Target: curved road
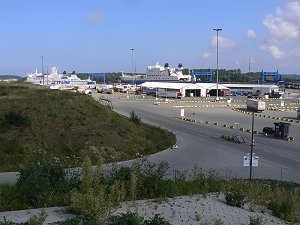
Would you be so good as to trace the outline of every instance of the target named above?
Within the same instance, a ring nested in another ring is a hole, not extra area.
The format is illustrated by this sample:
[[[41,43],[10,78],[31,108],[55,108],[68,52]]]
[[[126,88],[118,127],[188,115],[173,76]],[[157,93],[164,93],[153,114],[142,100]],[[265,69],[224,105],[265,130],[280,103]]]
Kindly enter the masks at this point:
[[[221,124],[226,123],[230,125],[237,121],[246,129],[251,128],[252,116],[231,110],[229,107],[186,108],[185,111],[187,116],[203,122],[194,123],[181,120],[177,118],[180,114],[180,109],[174,108],[174,104],[167,104],[153,105],[154,100],[147,100],[131,96],[129,100],[112,96],[105,96],[112,99],[115,111],[127,116],[133,110],[137,115],[141,117],[143,122],[162,127],[176,133],[179,148],[165,151],[155,154],[149,158],[155,162],[162,161],[166,161],[169,163],[171,170],[191,170],[196,164],[200,167],[207,170],[212,169],[216,171],[220,176],[225,177],[241,176],[245,178],[249,178],[249,167],[243,167],[243,157],[250,152],[250,148],[251,134],[247,132],[238,133],[245,139],[245,143],[240,144],[224,140],[221,136],[222,134],[229,135],[235,134],[234,130],[222,127]],[[268,178],[290,180],[300,182],[300,141],[300,124],[293,123],[290,128],[291,132],[291,136],[295,137],[295,141],[286,141],[263,136],[262,134],[257,134],[254,138],[255,142],[254,151],[259,158],[259,166],[253,168],[254,172],[253,176],[257,178]],[[273,126],[273,122],[278,122],[278,121],[255,116],[255,130],[261,131],[264,126]],[[205,120],[217,122],[220,125],[205,124]],[[199,103],[189,103],[189,105],[199,105]],[[223,103],[216,103],[214,105],[220,105]],[[206,105],[210,103],[201,103]],[[275,112],[279,114],[283,112]]]

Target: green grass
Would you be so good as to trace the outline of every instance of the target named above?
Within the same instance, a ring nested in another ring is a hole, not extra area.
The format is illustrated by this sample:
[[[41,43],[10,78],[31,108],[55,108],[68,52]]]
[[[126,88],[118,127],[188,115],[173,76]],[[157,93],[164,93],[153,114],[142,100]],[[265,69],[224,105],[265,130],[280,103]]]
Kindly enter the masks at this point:
[[[158,152],[171,146],[176,142],[174,134],[159,128],[143,124],[136,124],[126,117],[116,113],[103,106],[89,96],[77,93],[46,89],[42,87],[24,83],[0,83],[0,88],[1,92],[0,99],[0,171],[11,171],[18,170],[23,167],[24,158],[31,158],[33,154],[40,150],[46,151],[49,155],[53,155],[59,158],[64,162],[66,167],[78,166],[83,160],[84,156],[89,156],[94,164],[100,156],[107,162],[117,161],[135,158],[137,153],[140,155],[146,155]]]

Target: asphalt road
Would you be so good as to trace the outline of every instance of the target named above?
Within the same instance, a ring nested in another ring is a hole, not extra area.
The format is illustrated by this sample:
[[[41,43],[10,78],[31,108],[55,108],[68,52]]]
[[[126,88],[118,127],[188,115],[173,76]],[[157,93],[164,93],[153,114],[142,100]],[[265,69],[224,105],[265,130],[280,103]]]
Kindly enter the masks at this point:
[[[174,103],[165,103],[160,99],[161,103],[157,104],[154,98],[145,98],[131,95],[128,100],[125,95],[115,94],[111,95],[100,95],[111,100],[115,111],[127,116],[133,110],[137,115],[141,117],[143,122],[162,127],[176,133],[178,149],[170,149],[148,157],[155,162],[166,161],[170,164],[170,173],[175,170],[183,171],[192,169],[196,164],[200,167],[206,170],[213,169],[221,176],[227,178],[235,176],[249,178],[249,167],[243,167],[243,157],[250,152],[251,134],[245,130],[251,129],[252,119],[252,115],[232,110],[231,107],[223,107],[228,103],[202,102],[186,102],[187,99]],[[253,168],[253,178],[267,178],[289,180],[300,182],[300,124],[293,121],[290,125],[290,136],[294,137],[295,141],[287,141],[263,136],[261,133],[253,135],[255,144],[253,149],[256,156],[258,156],[259,166]],[[271,118],[263,117],[263,115],[269,115],[284,118],[296,118],[296,111],[290,111],[280,112],[268,110],[254,117],[254,131],[262,131],[263,127],[268,126],[274,126],[273,122],[281,122]],[[236,135],[240,135],[244,138],[245,142],[240,144],[235,142],[227,141],[220,136],[225,135]],[[195,119],[197,122],[188,122],[179,119],[180,115],[180,107],[185,107],[185,114],[188,118]],[[245,108],[243,98],[237,98],[235,102],[241,108]],[[243,132],[239,130],[223,127],[223,124],[232,125],[238,128],[245,128]],[[271,106],[280,102],[270,102]],[[292,101],[289,98],[286,103]],[[96,99],[100,94],[95,95]],[[205,123],[209,120],[209,124]]]

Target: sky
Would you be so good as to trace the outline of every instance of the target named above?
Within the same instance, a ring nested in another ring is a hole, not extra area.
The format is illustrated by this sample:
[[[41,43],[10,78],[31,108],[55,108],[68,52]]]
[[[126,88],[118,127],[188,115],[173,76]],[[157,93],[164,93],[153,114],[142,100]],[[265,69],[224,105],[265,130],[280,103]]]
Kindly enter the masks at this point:
[[[144,73],[148,65],[153,65],[158,61],[162,66],[166,61],[173,67],[177,67],[178,63],[182,63],[185,68],[208,68],[215,69],[218,55],[218,69],[240,69],[244,72],[250,72],[267,71],[278,71],[283,74],[300,74],[300,0],[147,0],[0,0],[0,74],[25,75],[36,70],[45,72],[55,65],[60,71],[75,72],[130,72],[134,69],[138,73]],[[217,33],[214,28],[222,29],[218,34],[218,52],[217,49]]]

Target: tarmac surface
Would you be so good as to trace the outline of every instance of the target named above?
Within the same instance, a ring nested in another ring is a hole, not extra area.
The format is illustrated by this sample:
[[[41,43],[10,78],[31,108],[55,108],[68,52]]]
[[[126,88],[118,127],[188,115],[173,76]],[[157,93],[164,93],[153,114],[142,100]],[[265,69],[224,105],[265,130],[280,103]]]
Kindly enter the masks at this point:
[[[133,111],[142,118],[142,121],[153,125],[161,127],[176,133],[178,149],[167,150],[148,157],[155,162],[166,161],[169,163],[171,170],[190,170],[197,164],[204,169],[214,169],[221,177],[228,178],[237,176],[247,178],[249,177],[249,167],[243,167],[244,157],[250,153],[252,118],[252,113],[243,113],[246,109],[245,101],[247,97],[237,97],[229,104],[226,102],[218,102],[202,101],[198,98],[185,98],[182,100],[166,99],[159,99],[130,95],[129,98],[121,94],[107,95],[96,94],[95,97],[101,96],[111,100],[115,111],[127,116]],[[299,151],[300,141],[300,124],[296,117],[296,111],[275,111],[267,110],[261,113],[256,113],[254,119],[254,144],[253,151],[259,158],[258,167],[253,168],[253,176],[257,178],[268,178],[300,182],[300,155]],[[268,126],[274,127],[274,122],[287,122],[280,119],[291,119],[290,134],[295,139],[292,141],[287,141],[277,138],[266,137],[262,133],[263,127]],[[220,137],[223,135],[235,136],[234,135],[242,136],[246,143],[239,143],[227,141]],[[181,108],[184,108],[184,115],[195,122],[180,120]],[[268,104],[279,105],[281,100],[269,100]],[[287,106],[293,99],[290,98],[285,100]],[[232,110],[233,106],[243,111]],[[298,99],[299,95],[294,97]]]

